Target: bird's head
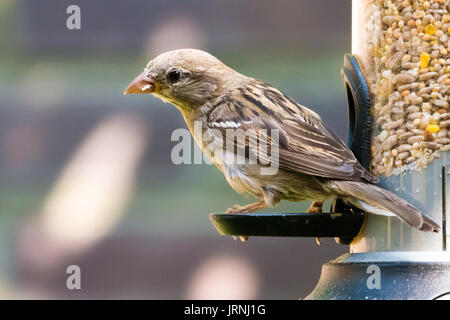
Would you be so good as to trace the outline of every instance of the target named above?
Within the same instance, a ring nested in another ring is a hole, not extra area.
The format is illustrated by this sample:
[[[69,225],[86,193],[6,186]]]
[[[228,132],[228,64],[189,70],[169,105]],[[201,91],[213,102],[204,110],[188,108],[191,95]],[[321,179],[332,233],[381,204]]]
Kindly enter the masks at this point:
[[[171,103],[183,112],[188,113],[194,111],[217,97],[229,89],[237,82],[244,77],[225,65],[219,60],[210,54],[200,50],[192,49],[181,49],[163,53],[149,62],[143,72],[134,79],[125,90],[123,94],[129,94],[134,93],[145,94],[150,93],[160,98],[164,101]]]

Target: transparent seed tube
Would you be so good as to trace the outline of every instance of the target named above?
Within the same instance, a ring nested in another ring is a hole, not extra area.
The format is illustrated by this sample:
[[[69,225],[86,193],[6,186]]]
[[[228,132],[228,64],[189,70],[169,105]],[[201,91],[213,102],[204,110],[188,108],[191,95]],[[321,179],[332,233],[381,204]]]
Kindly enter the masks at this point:
[[[400,0],[352,0],[352,53],[357,57],[368,84],[371,95],[372,132],[371,143],[371,172],[381,178],[381,186],[403,197],[436,221],[441,224],[445,215],[443,203],[449,208],[450,186],[442,193],[443,188],[450,170],[450,163],[447,159],[450,148],[450,111],[449,104],[450,82],[450,0]],[[387,217],[370,215],[360,239],[351,246],[351,252],[372,251],[440,251],[450,240],[447,235],[427,233],[412,229],[394,217]]]

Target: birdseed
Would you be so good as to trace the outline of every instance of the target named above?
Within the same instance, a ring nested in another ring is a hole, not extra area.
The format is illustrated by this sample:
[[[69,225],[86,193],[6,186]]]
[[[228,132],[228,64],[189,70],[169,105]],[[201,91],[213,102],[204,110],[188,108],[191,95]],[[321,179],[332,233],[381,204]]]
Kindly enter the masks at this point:
[[[354,51],[361,63],[372,97],[373,132],[372,139],[371,169],[374,174],[391,175],[395,169],[414,162],[419,169],[428,165],[439,155],[439,151],[450,151],[450,115],[449,104],[450,82],[450,58],[448,53],[450,49],[450,0],[365,0],[359,2],[359,27],[357,46]]]

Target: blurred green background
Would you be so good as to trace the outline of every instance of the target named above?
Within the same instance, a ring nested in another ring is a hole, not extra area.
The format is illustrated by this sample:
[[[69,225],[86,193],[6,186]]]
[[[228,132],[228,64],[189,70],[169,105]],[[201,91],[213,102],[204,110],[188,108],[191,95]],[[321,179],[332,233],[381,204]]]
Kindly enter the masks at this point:
[[[345,54],[350,51],[350,1],[281,0],[217,1],[198,0],[176,1],[105,1],[1,0],[0,8],[0,298],[194,298],[229,298],[296,299],[306,296],[317,282],[322,264],[346,251],[347,247],[336,245],[332,239],[324,239],[321,248],[311,239],[279,238],[252,238],[245,244],[219,235],[209,222],[208,212],[221,212],[237,203],[246,204],[253,200],[241,197],[230,188],[219,171],[211,165],[173,165],[170,156],[175,143],[169,138],[174,129],[186,127],[176,108],[147,95],[122,96],[123,89],[155,55],[170,49],[192,47],[208,51],[238,71],[273,84],[298,101],[316,111],[337,134],[345,140],[347,120],[345,93],[339,71]],[[73,264],[81,267],[82,290],[68,290],[66,268]],[[68,30],[66,7],[76,3],[81,9],[81,30]],[[303,212],[310,203],[286,203],[266,211]]]

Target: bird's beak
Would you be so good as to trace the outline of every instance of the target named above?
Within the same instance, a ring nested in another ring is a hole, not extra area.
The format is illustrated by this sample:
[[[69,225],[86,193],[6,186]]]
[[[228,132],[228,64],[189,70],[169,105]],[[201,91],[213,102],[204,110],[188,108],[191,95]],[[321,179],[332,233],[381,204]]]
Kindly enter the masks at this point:
[[[155,80],[150,76],[149,76],[147,71],[144,71],[133,80],[127,87],[124,92],[124,96],[126,94],[141,94],[152,93],[155,89]]]

